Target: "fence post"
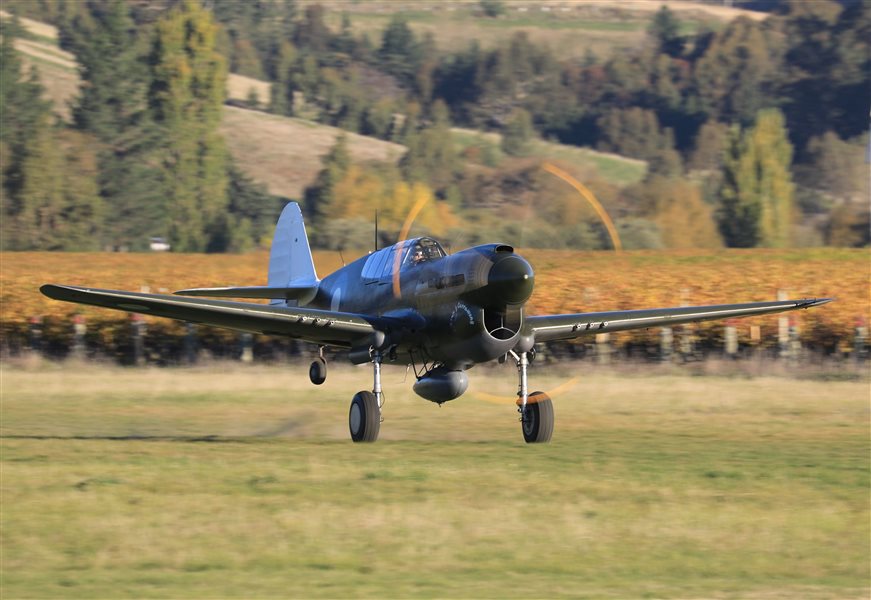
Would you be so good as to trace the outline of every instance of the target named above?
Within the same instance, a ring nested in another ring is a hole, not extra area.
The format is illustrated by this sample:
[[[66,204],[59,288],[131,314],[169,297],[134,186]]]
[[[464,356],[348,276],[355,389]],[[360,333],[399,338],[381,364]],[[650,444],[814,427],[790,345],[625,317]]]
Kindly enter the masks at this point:
[[[196,324],[187,321],[186,326],[186,332],[183,344],[183,360],[185,364],[193,365],[197,362],[198,347]]]
[[[789,342],[788,359],[791,365],[795,366],[801,356],[802,348],[800,338],[800,332],[798,324],[798,318],[794,315],[789,315]]]
[[[788,358],[790,350],[789,325],[789,317],[783,314],[778,317],[778,358]],[[788,299],[788,294],[786,290],[778,290],[777,295],[777,300],[782,301]]]
[[[688,362],[696,359],[695,352],[694,337],[692,328],[688,325],[682,325],[679,330],[679,350],[683,362]]]
[[[734,320],[726,320],[724,340],[726,357],[734,359],[737,358],[738,348],[738,342],[737,329]]]
[[[29,348],[32,352],[41,353],[43,348],[43,317],[40,315],[36,315],[29,318],[28,333],[28,338]]]
[[[84,359],[86,355],[86,350],[85,337],[87,330],[85,318],[82,314],[76,313],[73,317],[73,333],[72,356],[78,359]]]
[[[660,330],[660,358],[661,362],[671,362],[673,354],[673,330],[669,327],[662,327]]]
[[[246,332],[241,334],[240,338],[241,350],[240,360],[244,363],[249,363],[253,362],[253,334]]]
[[[752,351],[754,358],[759,359],[761,355],[761,327],[758,325],[750,325],[750,336],[752,347]]]
[[[854,334],[853,355],[852,357],[854,361],[859,362],[867,356],[866,350],[868,333],[868,328],[864,317],[859,317],[856,321],[856,325]]]
[[[132,349],[132,358],[134,366],[140,366],[144,364],[144,337],[146,333],[146,325],[142,316],[136,313],[131,313],[130,319],[131,325]]]
[[[597,364],[604,366],[610,364],[611,355],[610,342],[610,333],[600,333],[595,336]]]
[[[688,362],[695,359],[694,334],[694,328],[692,324],[687,323],[678,327],[678,351],[683,362]],[[686,307],[690,306],[690,298],[691,290],[687,286],[680,289],[680,307]]]

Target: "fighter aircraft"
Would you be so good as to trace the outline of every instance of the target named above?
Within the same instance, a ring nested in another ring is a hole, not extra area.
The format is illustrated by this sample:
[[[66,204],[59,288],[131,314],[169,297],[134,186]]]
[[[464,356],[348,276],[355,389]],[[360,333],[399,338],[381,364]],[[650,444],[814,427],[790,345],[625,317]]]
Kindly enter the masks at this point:
[[[372,363],[373,387],[354,394],[349,411],[349,433],[354,442],[376,441],[382,420],[382,364],[411,366],[417,379],[412,389],[423,398],[439,404],[461,397],[468,387],[467,370],[479,363],[511,359],[516,365],[519,379],[517,403],[523,437],[527,443],[549,442],[553,433],[554,415],[552,400],[544,392],[529,392],[528,369],[538,343],[633,329],[763,314],[813,307],[832,301],[828,298],[537,316],[525,315],[524,306],[534,290],[534,268],[509,245],[500,243],[480,245],[448,255],[437,241],[428,237],[408,239],[370,253],[322,279],[317,277],[299,205],[289,202],[281,213],[272,243],[266,286],[186,289],[174,293],[182,297],[48,284],[40,288],[43,294],[54,299],[229,328],[242,331],[300,339],[318,345],[320,354],[308,369],[312,384],[323,384],[328,373],[323,351],[326,346],[346,349],[352,364]],[[207,299],[201,297],[268,299],[270,304]]]

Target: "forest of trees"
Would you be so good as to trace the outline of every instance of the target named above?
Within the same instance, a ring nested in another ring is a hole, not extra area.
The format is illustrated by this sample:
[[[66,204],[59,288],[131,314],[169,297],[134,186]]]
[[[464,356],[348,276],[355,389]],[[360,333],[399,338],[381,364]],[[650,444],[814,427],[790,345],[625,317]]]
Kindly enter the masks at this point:
[[[42,88],[35,73],[25,74],[13,45],[21,30],[15,21],[4,23],[0,48],[3,178],[2,194],[3,248],[9,250],[50,250],[147,249],[150,237],[166,237],[176,251],[238,251],[250,248],[270,233],[281,204],[234,167],[217,131],[225,95],[226,58],[215,48],[219,27],[199,2],[185,2],[166,12],[145,34],[139,33],[126,3],[114,0],[89,3],[62,27],[63,44],[78,57],[83,86],[72,107],[72,124],[59,122],[42,96]]]
[[[63,47],[76,54],[83,83],[70,124],[56,122],[42,96],[37,77],[23,70],[11,43],[19,28],[12,21],[4,24],[0,97],[3,130],[2,243],[4,249],[143,248],[149,236],[165,236],[178,251],[241,251],[268,237],[281,199],[273,198],[235,167],[217,131],[227,70],[271,82],[270,98],[250,98],[249,104],[280,115],[297,116],[402,144],[408,150],[398,165],[352,165],[340,138],[304,198],[318,245],[355,244],[376,207],[397,230],[406,212],[422,197],[431,197],[420,224],[432,233],[457,237],[461,222],[473,225],[462,235],[512,235],[513,224],[495,225],[479,215],[495,202],[513,219],[512,206],[542,190],[527,155],[531,139],[547,139],[642,159],[649,165],[645,182],[624,188],[589,182],[616,213],[629,247],[843,245],[869,244],[868,165],[866,161],[871,93],[871,3],[864,1],[770,2],[767,20],[739,17],[714,30],[702,28],[688,35],[676,14],[664,6],[650,19],[645,43],[631,52],[564,60],[520,31],[492,48],[473,42],[460,51],[440,51],[433,35],[418,36],[401,13],[395,14],[378,38],[354,34],[350,14],[336,31],[326,25],[328,6],[284,0],[209,0],[207,10],[199,0],[89,0],[81,2],[9,0],[11,10],[58,25]],[[534,199],[543,217],[526,242],[595,248],[606,245],[600,225],[577,213],[570,199]],[[501,146],[458,155],[450,132],[456,126],[501,133]],[[482,1],[479,18],[500,18],[505,6]],[[516,159],[490,169],[494,151]]]

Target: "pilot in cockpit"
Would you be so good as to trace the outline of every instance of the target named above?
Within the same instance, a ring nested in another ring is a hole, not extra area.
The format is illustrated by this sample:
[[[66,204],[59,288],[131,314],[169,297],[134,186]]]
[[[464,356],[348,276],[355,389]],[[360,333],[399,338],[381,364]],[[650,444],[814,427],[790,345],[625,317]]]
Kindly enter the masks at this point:
[[[412,264],[417,265],[424,261],[424,254],[422,248],[416,247],[412,255]]]

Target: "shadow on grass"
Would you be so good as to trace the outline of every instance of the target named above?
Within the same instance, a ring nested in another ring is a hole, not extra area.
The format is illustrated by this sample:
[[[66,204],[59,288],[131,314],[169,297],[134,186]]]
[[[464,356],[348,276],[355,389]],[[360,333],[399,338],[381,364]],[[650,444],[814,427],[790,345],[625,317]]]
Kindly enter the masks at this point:
[[[234,437],[213,435],[197,436],[149,435],[129,435],[119,436],[97,435],[93,436],[85,435],[23,435],[13,434],[11,435],[0,435],[0,440],[60,440],[73,441],[77,440],[86,441],[145,441],[168,442],[209,443],[245,443],[265,436]]]

